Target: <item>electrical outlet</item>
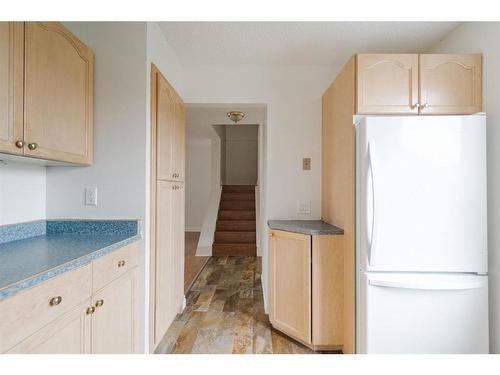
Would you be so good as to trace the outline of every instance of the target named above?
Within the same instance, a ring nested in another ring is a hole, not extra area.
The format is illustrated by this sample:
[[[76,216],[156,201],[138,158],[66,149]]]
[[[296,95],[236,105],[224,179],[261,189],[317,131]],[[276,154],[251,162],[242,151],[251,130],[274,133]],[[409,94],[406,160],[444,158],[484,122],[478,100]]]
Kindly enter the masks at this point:
[[[305,170],[311,170],[311,158],[303,158],[302,169]]]
[[[309,201],[300,201],[299,203],[298,201],[297,212],[299,214],[310,214],[311,212],[311,202]]]
[[[85,188],[85,205],[92,206],[97,206],[97,187],[92,187],[94,188]]]

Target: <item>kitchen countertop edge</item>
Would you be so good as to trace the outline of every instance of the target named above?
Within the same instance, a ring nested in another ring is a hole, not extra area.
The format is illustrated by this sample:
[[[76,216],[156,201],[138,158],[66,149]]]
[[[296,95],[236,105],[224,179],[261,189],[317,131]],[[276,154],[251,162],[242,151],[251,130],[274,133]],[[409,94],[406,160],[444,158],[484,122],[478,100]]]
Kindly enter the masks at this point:
[[[72,270],[89,263],[93,260],[99,258],[125,246],[138,241],[142,238],[141,234],[139,233],[130,237],[107,246],[52,268],[36,274],[22,280],[6,286],[0,289],[0,301],[21,292],[26,289],[30,288],[59,275]]]
[[[279,230],[296,233],[308,235],[343,235],[344,231],[343,229],[333,225],[327,223],[321,220],[268,220],[268,227],[273,230]],[[320,226],[319,228],[315,228],[315,226]]]

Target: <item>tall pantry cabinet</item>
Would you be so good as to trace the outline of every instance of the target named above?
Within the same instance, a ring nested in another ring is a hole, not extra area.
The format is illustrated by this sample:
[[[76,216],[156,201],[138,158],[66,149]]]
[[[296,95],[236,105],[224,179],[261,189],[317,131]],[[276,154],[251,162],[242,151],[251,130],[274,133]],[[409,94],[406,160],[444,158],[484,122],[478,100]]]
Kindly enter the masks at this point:
[[[482,56],[478,54],[357,54],[349,60],[324,94],[322,100],[322,218],[325,222],[344,228],[343,245],[344,278],[343,309],[343,342],[342,349],[344,353],[355,353],[355,339],[355,258],[356,212],[355,192],[356,184],[355,149],[355,115],[409,115],[413,116],[434,115],[468,115],[482,111]]]
[[[151,249],[150,334],[150,350],[153,352],[177,314],[182,310],[184,299],[184,207],[185,194],[184,190],[185,150],[185,108],[181,98],[157,68],[152,64],[151,71],[152,105],[151,116],[152,151],[151,164]]]

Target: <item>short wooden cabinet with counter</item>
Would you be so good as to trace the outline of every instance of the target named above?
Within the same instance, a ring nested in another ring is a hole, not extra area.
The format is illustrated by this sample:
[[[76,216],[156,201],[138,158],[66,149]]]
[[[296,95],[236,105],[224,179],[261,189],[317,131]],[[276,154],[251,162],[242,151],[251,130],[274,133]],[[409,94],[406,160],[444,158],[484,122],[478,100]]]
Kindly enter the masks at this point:
[[[7,353],[83,354],[88,353],[103,354],[122,353],[138,353],[140,348],[138,315],[139,303],[137,295],[138,283],[138,245],[132,244],[102,257],[96,259],[90,263],[55,277],[0,302],[2,317],[0,321],[0,352]]]
[[[0,22],[0,152],[31,157],[40,159],[86,165],[92,164],[93,68],[94,59],[92,51],[59,22]]]
[[[343,346],[343,260],[342,235],[314,235],[271,229],[269,233],[269,318],[272,326],[315,350],[341,350]]]

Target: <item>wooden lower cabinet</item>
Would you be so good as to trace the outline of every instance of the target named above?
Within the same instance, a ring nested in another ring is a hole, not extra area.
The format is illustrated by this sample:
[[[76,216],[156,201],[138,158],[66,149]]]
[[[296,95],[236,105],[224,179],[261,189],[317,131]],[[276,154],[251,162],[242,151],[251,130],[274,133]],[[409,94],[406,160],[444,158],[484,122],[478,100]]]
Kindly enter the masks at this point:
[[[272,325],[276,328],[305,343],[311,343],[311,245],[310,236],[280,231],[271,231],[269,245],[270,260],[269,264],[270,290],[270,309],[269,317]]]
[[[85,312],[92,302],[89,299],[75,307],[70,311],[44,327],[34,334],[23,341],[7,352],[9,354],[87,354],[91,353],[91,316]]]
[[[96,309],[92,315],[92,353],[100,354],[139,353],[138,343],[139,343],[137,328],[138,328],[137,293],[137,267],[130,271],[105,287],[93,296],[93,305]]]
[[[269,317],[272,326],[309,347],[315,350],[337,350],[342,349],[343,341],[343,263],[342,236],[314,236],[277,230],[270,230],[269,235]]]
[[[138,244],[131,244],[74,270],[66,272],[56,277],[7,299],[0,301],[0,310],[2,318],[0,325],[0,352],[6,353],[75,354],[108,354],[118,353],[122,354],[139,353],[140,349],[138,313],[139,315],[137,255],[131,254],[138,251]],[[116,275],[99,289],[92,293],[92,285],[105,280],[100,273],[104,271],[110,275]],[[58,298],[59,302],[53,303],[54,298]],[[105,269],[98,265],[108,265]],[[127,264],[130,268],[123,272]]]

